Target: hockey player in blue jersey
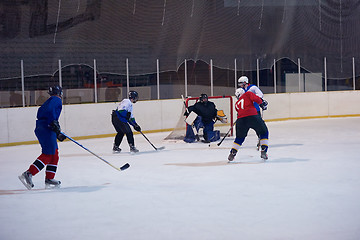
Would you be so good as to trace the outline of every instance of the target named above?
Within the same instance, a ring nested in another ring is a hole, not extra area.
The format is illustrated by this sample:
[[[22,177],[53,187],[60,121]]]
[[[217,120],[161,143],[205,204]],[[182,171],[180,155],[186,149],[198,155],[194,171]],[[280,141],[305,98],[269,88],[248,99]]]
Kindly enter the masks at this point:
[[[59,187],[61,183],[60,181],[54,179],[59,158],[57,140],[62,141],[67,138],[61,133],[61,129],[58,121],[62,108],[62,89],[59,85],[58,86],[50,87],[48,92],[51,97],[38,109],[35,134],[42,148],[42,154],[30,165],[29,169],[19,176],[19,178],[24,185],[29,189],[35,187],[31,179],[46,166],[45,181],[46,186]]]
[[[244,89],[246,93],[248,91],[255,93],[254,94],[261,98],[263,98],[264,94],[263,93],[258,86],[251,84],[249,84],[249,80],[246,76],[242,76],[238,79],[238,83],[239,87]],[[256,109],[259,115],[261,116],[260,111],[259,103],[258,105],[255,101],[254,103],[254,106]],[[235,94],[236,96],[238,95],[236,94]],[[267,109],[262,109],[265,110]]]
[[[122,100],[116,110],[113,110],[112,115],[112,123],[117,133],[114,140],[113,151],[115,153],[121,153],[120,145],[123,139],[124,135],[126,135],[128,143],[130,148],[130,152],[135,153],[139,151],[135,146],[134,140],[133,133],[130,127],[131,124],[136,131],[141,131],[141,127],[136,123],[133,113],[133,105],[137,102],[139,97],[137,91],[130,91],[127,98]]]

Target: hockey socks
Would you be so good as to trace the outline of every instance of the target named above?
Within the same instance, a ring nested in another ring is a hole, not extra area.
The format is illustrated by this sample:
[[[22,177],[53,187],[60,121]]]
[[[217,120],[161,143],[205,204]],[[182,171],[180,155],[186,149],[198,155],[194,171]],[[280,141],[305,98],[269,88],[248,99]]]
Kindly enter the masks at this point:
[[[55,175],[57,168],[58,161],[59,159],[58,155],[58,151],[57,148],[54,155],[45,154],[41,154],[34,162],[29,168],[28,171],[32,174],[30,175],[34,176],[39,172],[46,166],[46,179],[53,179]]]

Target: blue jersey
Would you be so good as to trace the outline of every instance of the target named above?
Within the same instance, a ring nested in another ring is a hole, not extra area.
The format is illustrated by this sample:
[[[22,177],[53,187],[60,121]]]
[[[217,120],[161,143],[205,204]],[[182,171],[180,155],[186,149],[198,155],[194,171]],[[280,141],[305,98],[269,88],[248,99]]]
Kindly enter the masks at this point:
[[[37,114],[37,118],[35,132],[36,135],[42,148],[42,153],[51,155],[55,154],[55,150],[58,149],[57,142],[57,138],[56,133],[51,130],[49,126],[54,120],[58,120],[62,109],[62,99],[56,96],[51,96],[38,110]]]
[[[62,102],[60,98],[56,96],[52,96],[38,109],[37,116],[38,122],[47,126],[55,120],[58,120],[62,109]]]

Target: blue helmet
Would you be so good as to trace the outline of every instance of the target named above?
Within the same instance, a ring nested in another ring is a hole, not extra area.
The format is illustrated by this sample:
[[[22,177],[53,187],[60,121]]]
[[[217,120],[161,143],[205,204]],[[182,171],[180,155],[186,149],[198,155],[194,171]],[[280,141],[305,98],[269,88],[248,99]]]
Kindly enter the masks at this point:
[[[62,88],[60,86],[56,85],[55,86],[49,87],[48,94],[52,96],[56,95],[62,97],[63,93]]]
[[[136,101],[137,103],[139,96],[138,98],[138,93],[135,91],[129,91],[129,95],[128,93],[129,97],[129,99],[133,99],[134,104]]]

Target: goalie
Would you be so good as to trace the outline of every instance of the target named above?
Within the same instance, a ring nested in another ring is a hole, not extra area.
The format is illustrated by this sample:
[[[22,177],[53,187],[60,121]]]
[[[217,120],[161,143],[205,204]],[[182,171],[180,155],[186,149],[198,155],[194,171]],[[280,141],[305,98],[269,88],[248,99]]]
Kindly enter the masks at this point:
[[[186,135],[183,141],[190,143],[197,141],[195,140],[200,140],[197,134],[200,128],[203,128],[203,135],[204,139],[203,142],[208,143],[216,141],[220,139],[220,131],[216,130],[214,132],[214,124],[218,119],[222,122],[227,122],[226,116],[222,110],[218,111],[214,103],[208,100],[207,94],[201,94],[199,100],[201,100],[188,108],[184,115],[187,116],[186,121],[188,125],[186,131]],[[194,132],[195,129],[196,135]]]

